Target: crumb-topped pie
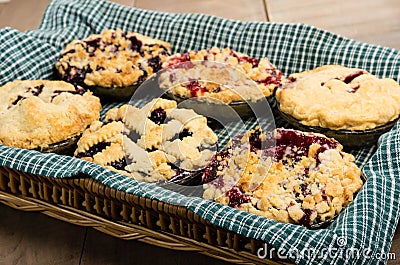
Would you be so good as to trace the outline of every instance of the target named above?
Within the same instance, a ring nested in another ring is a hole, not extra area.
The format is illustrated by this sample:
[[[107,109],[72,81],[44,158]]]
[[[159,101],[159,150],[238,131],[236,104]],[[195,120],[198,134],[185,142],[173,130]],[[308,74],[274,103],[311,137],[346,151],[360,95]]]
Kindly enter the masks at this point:
[[[179,109],[175,101],[163,99],[154,99],[141,108],[137,108],[131,105],[127,105],[109,110],[106,115],[105,122],[95,122],[83,133],[74,156],[97,163],[108,168],[133,177],[139,181],[154,182],[168,180],[190,174],[203,168],[212,157],[216,150],[217,136],[207,125],[207,119],[188,109]]]
[[[360,169],[355,165],[353,156],[342,151],[342,146],[335,140],[320,134],[308,133],[287,129],[277,129],[270,133],[266,133],[257,128],[242,136],[235,137],[225,149],[215,155],[213,159],[205,168],[203,178],[205,183],[203,197],[249,212],[277,220],[283,222],[287,222],[310,226],[317,223],[328,221],[342,211],[354,198],[355,193],[363,186]]]
[[[335,65],[325,65],[312,70],[290,75],[289,77],[276,92],[276,97],[279,104],[280,111],[294,118],[304,125],[313,126],[335,130],[344,130],[359,131],[377,128],[386,124],[398,118],[400,113],[400,86],[395,80],[387,78],[380,79],[364,70]]]
[[[169,43],[132,32],[125,33],[118,29],[116,30],[105,30],[100,34],[94,34],[82,40],[74,40],[66,46],[55,65],[57,71],[63,80],[75,84],[90,88],[118,88],[137,87],[152,74],[160,70],[162,64],[170,53],[169,49],[170,45]]]
[[[256,59],[228,48],[222,49],[214,48],[172,55],[163,64],[163,71],[160,77],[159,83],[161,88],[174,95],[184,98],[196,98],[216,100],[226,104],[233,102],[249,100],[254,101],[271,96],[276,87],[281,83],[284,78],[283,74],[266,58]]]
[[[16,81],[7,83],[0,88],[0,144],[21,148],[42,150],[49,146],[79,135],[94,121],[99,119],[101,106],[99,99],[84,89],[62,81],[35,80],[35,81],[25,80],[27,81]]]

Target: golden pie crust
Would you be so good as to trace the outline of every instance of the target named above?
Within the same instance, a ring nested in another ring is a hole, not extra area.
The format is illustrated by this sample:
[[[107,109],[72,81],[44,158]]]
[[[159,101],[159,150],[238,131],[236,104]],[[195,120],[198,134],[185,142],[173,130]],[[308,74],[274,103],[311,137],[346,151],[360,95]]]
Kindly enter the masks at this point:
[[[276,97],[282,112],[290,115],[305,125],[312,126],[317,126],[337,130],[363,130],[372,129],[386,124],[398,118],[400,113],[400,86],[395,80],[388,78],[381,79],[361,69],[349,68],[337,65],[325,65],[312,70],[293,74],[289,77],[276,92]]]
[[[342,151],[342,147],[336,140],[328,138],[321,134],[307,133],[292,130],[280,129],[275,130],[272,134],[273,139],[276,139],[276,148],[273,144],[262,150],[253,148],[249,140],[257,136],[260,140],[271,138],[257,129],[249,132],[240,139],[240,145],[229,143],[227,152],[218,155],[214,158],[219,161],[216,174],[218,178],[214,181],[204,185],[204,198],[235,207],[241,210],[263,216],[283,222],[295,223],[308,226],[331,219],[342,211],[354,198],[355,193],[363,186],[360,169],[355,165],[353,156]],[[306,145],[297,145],[297,138]],[[282,137],[289,137],[295,140],[287,140]]]
[[[163,99],[155,99],[140,108],[129,105],[124,105],[118,108],[110,109],[106,114],[105,122],[94,122],[83,134],[79,141],[75,156],[101,165],[134,178],[140,181],[153,182],[169,180],[184,170],[193,171],[205,166],[215,153],[212,147],[216,145],[218,139],[215,133],[208,127],[206,118],[197,114],[193,110],[183,109],[178,109],[175,101]]]
[[[125,33],[119,29],[115,30],[105,30],[100,34],[94,34],[83,40],[75,40],[68,44],[60,56],[55,66],[63,80],[76,84],[84,86],[98,86],[106,88],[121,87],[125,87],[141,83],[148,77],[161,68],[161,65],[169,55],[169,43],[132,32]]]
[[[46,147],[53,144],[81,134],[92,122],[99,119],[101,106],[99,99],[83,89],[62,81],[34,80],[9,82],[0,88],[0,131],[0,144],[16,147],[30,149],[34,149],[40,147]]]
[[[179,53],[171,56],[163,64],[164,71],[160,74],[160,87],[175,95],[185,98],[198,97],[202,99],[209,99],[228,104],[232,102],[249,100],[256,101],[264,97],[269,97],[284,79],[283,74],[266,58],[256,59],[228,48],[221,49],[214,47],[210,49],[195,51],[190,51],[184,54]]]

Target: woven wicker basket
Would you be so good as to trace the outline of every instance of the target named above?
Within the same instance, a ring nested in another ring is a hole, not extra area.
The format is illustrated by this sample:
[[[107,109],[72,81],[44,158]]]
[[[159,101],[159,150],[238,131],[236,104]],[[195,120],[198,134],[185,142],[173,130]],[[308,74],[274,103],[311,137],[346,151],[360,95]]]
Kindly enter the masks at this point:
[[[279,260],[260,259],[257,255],[257,250],[264,246],[263,242],[247,238],[215,226],[182,206],[178,206],[144,198],[113,189],[91,178],[82,175],[74,178],[64,179],[51,178],[25,173],[5,167],[0,167],[0,202],[18,210],[29,211],[38,211],[57,219],[77,225],[91,227],[109,235],[126,240],[136,240],[146,243],[175,250],[186,251],[193,251],[236,264],[290,264]]]

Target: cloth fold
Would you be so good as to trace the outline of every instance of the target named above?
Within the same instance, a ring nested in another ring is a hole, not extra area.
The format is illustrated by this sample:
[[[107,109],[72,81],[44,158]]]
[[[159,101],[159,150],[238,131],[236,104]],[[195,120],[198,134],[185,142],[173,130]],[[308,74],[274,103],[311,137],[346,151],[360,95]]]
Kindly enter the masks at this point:
[[[170,42],[174,52],[217,47],[228,47],[255,57],[268,57],[285,75],[314,68],[326,64],[340,64],[345,66],[362,68],[380,77],[389,77],[400,81],[400,52],[396,50],[354,41],[304,24],[291,24],[235,21],[199,14],[173,14],[136,9],[100,0],[54,0],[47,8],[40,26],[35,30],[20,32],[10,28],[0,29],[0,85],[18,79],[50,79],[58,54],[68,42],[108,29],[120,28],[124,31],[134,31]],[[73,176],[79,173],[84,173],[113,188],[144,197],[184,206],[214,224],[249,238],[259,239],[273,245],[279,252],[298,264],[385,264],[400,212],[399,205],[400,131],[396,125],[391,131],[382,137],[380,146],[350,151],[355,155],[358,165],[362,166],[366,182],[353,203],[326,229],[309,230],[301,226],[281,223],[199,198],[184,196],[152,184],[142,183],[105,169],[98,165],[70,157],[0,146],[0,165],[39,175],[60,178]],[[103,112],[114,105],[107,105]]]

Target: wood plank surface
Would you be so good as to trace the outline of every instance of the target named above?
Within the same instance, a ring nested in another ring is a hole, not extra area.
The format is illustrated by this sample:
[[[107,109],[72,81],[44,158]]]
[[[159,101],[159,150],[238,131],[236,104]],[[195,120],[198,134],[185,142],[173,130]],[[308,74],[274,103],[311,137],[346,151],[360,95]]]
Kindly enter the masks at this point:
[[[354,39],[369,43],[400,49],[400,1],[396,0],[380,0],[382,1],[370,0],[353,1],[343,0],[304,0],[300,1],[296,0],[265,0],[267,4],[270,20],[277,22],[299,22],[308,24]]]
[[[176,251],[154,246],[152,246],[136,241],[126,241],[114,238],[92,229],[89,229],[87,235],[85,247],[82,256],[81,265],[110,265],[133,264],[170,265],[188,264],[193,265],[202,265],[206,264],[221,265],[229,265],[230,263],[214,259],[204,255],[192,252]]]
[[[85,234],[85,228],[78,227],[52,218],[38,213],[17,211],[0,203],[0,265],[32,265],[41,264],[45,265],[49,264],[60,265],[79,264],[84,242]]]
[[[0,28],[8,26],[12,27],[21,31],[38,28],[45,9],[52,0],[9,0],[9,2],[0,2]],[[114,0],[112,1],[124,5],[131,6],[134,4],[134,0]]]
[[[389,252],[391,256],[390,259],[388,259],[387,265],[399,265],[400,263],[400,226],[398,226],[393,239],[391,248]]]
[[[208,0],[162,0],[164,1],[156,0],[136,0],[136,7],[145,9],[178,13],[203,13],[226,18],[247,21],[265,21],[267,19],[263,0],[230,0],[226,1]]]

